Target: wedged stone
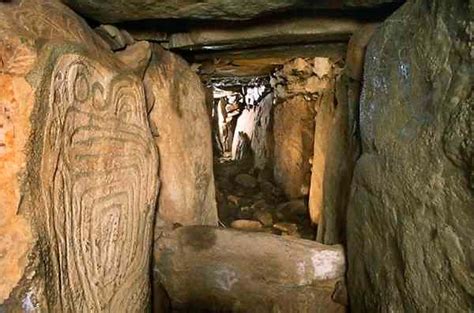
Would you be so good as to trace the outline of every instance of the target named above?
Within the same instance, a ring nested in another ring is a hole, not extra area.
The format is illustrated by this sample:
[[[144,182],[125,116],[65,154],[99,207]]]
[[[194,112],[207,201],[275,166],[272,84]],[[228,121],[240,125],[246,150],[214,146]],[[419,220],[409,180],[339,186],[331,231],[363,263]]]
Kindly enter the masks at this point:
[[[135,43],[135,39],[134,38],[127,30],[121,29],[120,30],[121,34],[126,45],[131,45]],[[139,38],[138,40],[140,40]]]
[[[115,52],[115,56],[123,63],[128,65],[138,76],[143,77],[146,69],[150,61],[152,53],[150,43],[145,41],[139,41],[127,46],[124,50]]]
[[[84,20],[58,1],[19,0],[12,2],[0,2],[0,249],[0,312],[58,312],[145,311],[150,299],[149,281],[150,251],[144,248],[152,242],[153,225],[158,185],[158,157],[146,116],[146,105],[142,81],[112,53],[107,45],[87,24]]]
[[[95,28],[95,30],[99,36],[101,36],[104,41],[106,41],[112,50],[119,50],[124,48],[127,44],[126,40],[120,30],[115,27],[116,26],[110,25],[99,25],[101,26]]]
[[[217,225],[217,213],[213,172],[213,163],[210,120],[207,114],[204,89],[199,78],[182,58],[154,44],[152,59],[146,71],[144,80],[149,106],[149,117],[152,130],[160,155],[160,165],[159,174],[162,182],[158,202],[159,210],[158,217],[166,222],[184,225]]]
[[[345,307],[331,299],[337,284],[344,284],[345,259],[342,246],[328,246],[312,241],[261,233],[251,233],[200,226],[187,226],[164,233],[154,250],[156,279],[161,283],[170,297],[172,308],[177,310],[182,309],[235,312],[345,312]]]
[[[472,27],[467,26],[472,19],[472,7],[464,0],[442,1],[419,0],[407,2],[376,31],[368,46],[365,61],[363,87],[360,108],[360,131],[362,143],[362,154],[357,162],[352,185],[352,193],[347,218],[348,260],[349,264],[348,283],[352,312],[433,312],[443,310],[454,312],[469,312],[473,307],[474,283],[473,269],[474,251],[473,178],[473,127],[474,119],[472,43]]]

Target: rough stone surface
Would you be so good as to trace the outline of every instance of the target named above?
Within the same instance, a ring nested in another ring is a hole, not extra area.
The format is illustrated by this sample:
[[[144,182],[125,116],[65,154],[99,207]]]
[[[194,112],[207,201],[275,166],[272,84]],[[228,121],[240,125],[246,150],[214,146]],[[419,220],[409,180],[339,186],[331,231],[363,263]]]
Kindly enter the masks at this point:
[[[119,50],[124,48],[127,44],[126,38],[122,32],[114,26],[112,25],[100,25],[99,27],[95,28],[96,33],[105,41],[106,41],[112,50]]]
[[[215,199],[215,189],[214,185],[210,120],[207,111],[204,89],[198,77],[184,60],[174,54],[154,45],[153,58],[146,72],[144,81],[146,86],[150,112],[149,116],[154,137],[160,153],[160,167],[159,174],[162,181],[159,198],[159,218],[170,223],[178,223],[184,225],[217,225],[217,209]]]
[[[0,312],[56,312],[145,311],[149,301],[149,269],[150,251],[142,247],[151,246],[155,203],[157,192],[157,153],[148,124],[143,86],[140,78],[114,56],[107,46],[80,17],[58,2],[25,0],[0,4],[0,193]]]
[[[344,6],[357,7],[361,6],[366,7],[378,6],[385,3],[401,2],[396,0],[336,0],[314,1],[288,0],[188,0],[179,2],[174,0],[151,1],[145,0],[141,0],[127,1],[123,0],[113,1],[91,0],[65,0],[72,8],[82,13],[103,23],[111,23],[124,21],[154,19],[173,19],[178,18],[199,19],[243,20],[252,18],[262,14],[267,14],[275,12],[281,12],[290,9],[300,9],[343,8]]]
[[[312,241],[261,233],[252,233],[199,226],[186,226],[163,234],[155,248],[154,253],[156,264],[154,270],[170,297],[173,310],[187,310],[197,311],[201,309],[216,312],[345,312],[344,306],[331,300],[337,285],[343,283],[345,267],[344,253],[341,245],[327,246]]]
[[[346,243],[346,218],[350,192],[350,186],[356,161],[360,154],[360,139],[357,130],[360,93],[362,78],[364,59],[366,47],[375,29],[375,25],[367,25],[355,33],[351,38],[349,42],[343,71],[335,67],[334,80],[330,84],[329,92],[324,93],[317,112],[315,134],[315,150],[313,160],[312,178],[309,205],[313,222],[318,224],[317,241],[326,244]]]
[[[287,196],[291,199],[303,196],[308,195],[309,191],[310,174],[310,160],[312,156],[313,147],[314,125],[314,111],[313,102],[306,100],[302,94],[288,99],[281,103],[276,104],[274,112],[274,174],[275,180],[282,188]]]
[[[281,186],[288,198],[293,199],[308,195],[309,191],[311,172],[311,161],[313,153],[315,106],[318,93],[308,91],[308,87],[313,84],[310,78],[314,76],[314,62],[319,58],[309,59],[297,58],[285,64],[281,70],[275,73],[275,78],[271,81],[275,91],[276,102],[274,106],[273,121],[274,155],[274,173],[275,181]],[[320,90],[325,86],[319,86]],[[314,86],[309,88],[313,90]]]
[[[258,105],[259,110],[255,120],[255,127],[251,144],[252,152],[253,150],[254,165],[256,168],[263,169],[271,166],[273,151],[273,126],[272,119],[273,95],[271,92],[263,98]]]
[[[298,18],[291,18],[281,19],[274,21],[263,21],[255,25],[239,25],[233,28],[223,28],[209,27],[195,28],[188,32],[170,34],[169,41],[170,48],[188,48],[199,49],[207,46],[214,47],[230,45],[235,49],[266,45],[284,44],[291,45],[291,44],[312,43],[320,41],[346,41],[352,34],[364,24],[354,19],[345,18],[325,17],[312,17],[310,18],[300,17]]]
[[[391,5],[396,4],[394,5],[399,5],[404,2],[406,1],[404,0],[343,0],[343,5],[349,7],[380,7],[386,5]]]
[[[416,0],[408,2],[383,24],[371,40],[367,50],[360,114],[360,125],[363,153],[356,165],[348,214],[348,274],[351,308],[352,312],[470,312],[474,307],[474,283],[473,268],[474,260],[473,139],[474,105],[472,95],[473,78],[472,45],[473,31],[469,21],[472,16],[472,10],[467,1]]]

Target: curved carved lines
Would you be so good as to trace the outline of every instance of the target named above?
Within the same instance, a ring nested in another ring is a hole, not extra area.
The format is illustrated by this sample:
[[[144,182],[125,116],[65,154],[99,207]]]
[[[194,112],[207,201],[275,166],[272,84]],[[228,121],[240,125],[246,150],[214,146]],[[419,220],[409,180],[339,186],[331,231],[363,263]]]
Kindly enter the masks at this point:
[[[53,72],[51,85],[50,112],[47,119],[44,142],[45,156],[42,166],[43,196],[48,208],[50,236],[51,241],[56,243],[52,248],[53,259],[57,259],[57,273],[66,273],[66,277],[60,277],[62,306],[65,311],[101,311],[126,307],[133,311],[142,309],[148,296],[148,265],[152,232],[153,211],[157,188],[157,153],[147,126],[143,88],[137,78],[113,73],[102,67],[78,56],[66,55],[61,58]]]
[[[53,2],[45,0],[39,1],[31,0],[30,3],[23,5],[19,8],[12,10],[13,18],[17,25],[36,37],[54,39],[62,38],[68,40],[74,39],[78,42],[86,43],[96,39],[95,34],[83,25],[80,19],[73,15],[67,7],[61,6]],[[94,44],[89,46],[94,49]]]

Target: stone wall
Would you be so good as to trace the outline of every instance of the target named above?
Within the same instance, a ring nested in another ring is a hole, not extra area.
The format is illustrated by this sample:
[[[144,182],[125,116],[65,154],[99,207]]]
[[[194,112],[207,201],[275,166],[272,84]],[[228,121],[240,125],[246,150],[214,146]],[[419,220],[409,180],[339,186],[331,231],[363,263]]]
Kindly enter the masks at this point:
[[[362,139],[362,154],[356,165],[347,222],[349,271],[348,278],[352,312],[468,312],[474,308],[474,284],[473,267],[474,261],[473,140],[474,105],[472,95],[473,77],[472,56],[472,10],[467,1],[414,0],[406,3],[378,29],[368,46],[360,111],[360,128]]]

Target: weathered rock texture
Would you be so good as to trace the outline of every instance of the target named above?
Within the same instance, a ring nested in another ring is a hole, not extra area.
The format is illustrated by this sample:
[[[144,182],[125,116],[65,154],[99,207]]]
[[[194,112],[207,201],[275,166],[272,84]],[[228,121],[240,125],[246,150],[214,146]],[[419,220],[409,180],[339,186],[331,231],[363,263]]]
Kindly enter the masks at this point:
[[[263,169],[268,166],[269,167],[273,157],[273,124],[272,119],[273,95],[271,92],[263,98],[258,105],[258,113],[255,122],[256,124],[251,144],[254,160],[254,165],[256,168]]]
[[[125,1],[77,0],[65,0],[70,6],[79,12],[84,14],[101,22],[108,23],[135,20],[176,18],[205,19],[243,20],[252,18],[262,14],[267,14],[275,12],[280,12],[290,9],[298,9],[343,8],[343,2],[339,0],[313,1],[289,0],[188,0],[184,2],[178,2],[174,0],[152,1],[143,0]],[[401,2],[396,0],[344,0],[344,5],[353,6],[364,6],[368,7],[377,6],[384,3]]]
[[[344,198],[341,183],[347,178],[346,167],[349,154],[346,145],[346,141],[350,134],[348,127],[347,103],[336,99],[336,82],[340,69],[328,59],[321,59],[317,78],[320,82],[321,89],[319,90],[315,108],[316,112],[314,136],[314,144],[309,201],[309,211],[312,222],[318,225],[318,232],[320,236],[327,231],[336,232],[344,227],[343,212],[339,212],[343,203]],[[340,240],[320,240],[322,242],[330,241],[341,243]],[[346,191],[350,190],[350,179],[346,185]],[[339,239],[341,235],[337,234],[331,234]]]
[[[357,162],[353,183],[353,191],[348,214],[348,250],[349,270],[348,275],[352,312],[470,312],[474,307],[474,282],[473,139],[474,105],[472,95],[473,78],[472,47],[473,30],[469,22],[473,8],[465,1],[416,0],[408,2],[383,24],[371,40],[367,52],[360,112],[360,124],[363,154]]]
[[[145,74],[145,83],[150,112],[149,116],[154,137],[160,152],[160,169],[159,174],[162,182],[160,190],[159,203],[159,218],[166,222],[187,225],[217,225],[217,213],[213,172],[211,133],[210,119],[207,111],[205,93],[199,78],[184,60],[170,52],[164,50],[155,45],[152,60]]]
[[[282,69],[275,73],[275,77],[272,81],[275,92],[275,101],[273,117],[274,153],[274,174],[275,180],[282,188],[288,198],[298,198],[309,194],[309,190],[311,171],[311,162],[313,150],[315,107],[316,93],[321,87],[320,81],[313,78],[314,59],[307,59],[299,58],[286,63]]]
[[[319,41],[346,41],[348,37],[364,24],[356,20],[347,18],[321,17],[306,18],[302,17],[291,19],[287,18],[268,22],[264,21],[255,25],[240,25],[234,28],[223,28],[209,27],[195,28],[188,32],[182,33],[174,33],[169,36],[169,44],[170,48],[191,48],[198,49],[207,46],[213,46],[211,47],[230,45],[235,49],[267,45],[283,44],[312,43]]]
[[[37,310],[55,312],[145,311],[149,301],[149,263],[157,188],[157,152],[147,121],[144,90],[140,78],[110,52],[104,42],[89,28],[85,22],[66,7],[57,2],[26,0],[0,4],[0,117],[1,204],[0,229],[0,301],[8,312]]]
[[[156,262],[154,270],[170,297],[173,309],[178,310],[192,309],[194,311],[203,310],[220,312],[345,312],[345,306],[335,302],[331,297],[343,291],[345,264],[343,246],[325,246],[309,240],[294,239],[261,233],[252,233],[199,226],[181,227],[163,234],[155,248],[154,254]]]
[[[317,114],[316,119],[313,160],[309,202],[310,215],[313,222],[318,224],[318,241],[325,244],[344,243],[346,238],[346,219],[352,176],[356,161],[360,153],[359,137],[356,130],[365,48],[375,29],[375,25],[367,25],[351,37],[348,46],[344,69],[340,69],[337,64],[332,64],[332,68],[319,79],[327,80],[327,86],[321,92],[316,107]]]

